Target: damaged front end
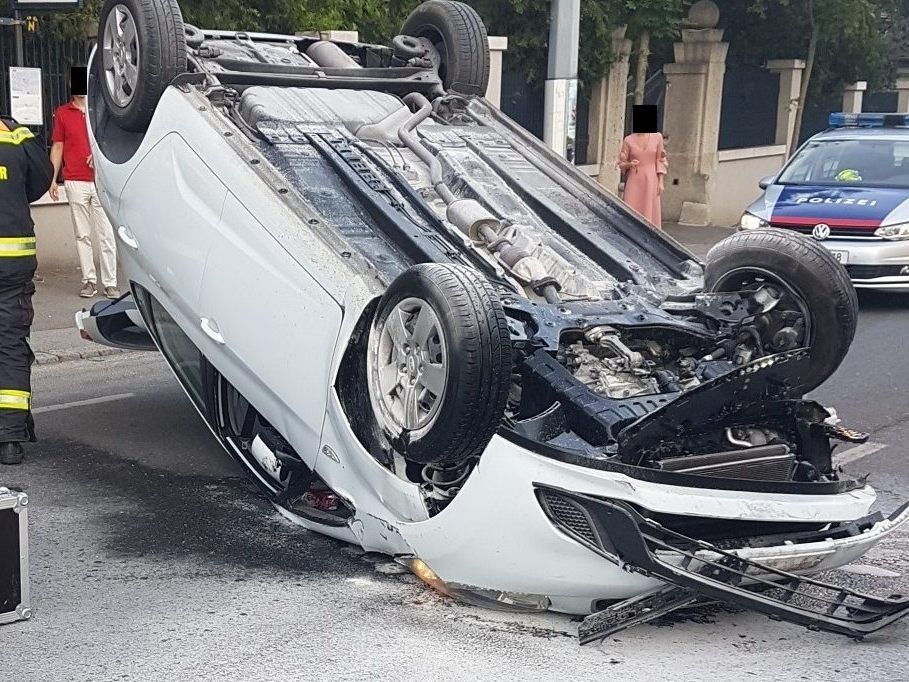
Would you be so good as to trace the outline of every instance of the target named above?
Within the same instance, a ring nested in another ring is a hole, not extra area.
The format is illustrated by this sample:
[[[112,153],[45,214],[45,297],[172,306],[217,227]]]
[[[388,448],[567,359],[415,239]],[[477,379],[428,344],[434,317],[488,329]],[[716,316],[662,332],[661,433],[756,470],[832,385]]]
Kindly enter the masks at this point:
[[[807,348],[785,348],[792,319],[757,321],[760,293],[698,294],[647,310],[635,310],[631,299],[624,299],[611,317],[585,315],[582,308],[563,303],[556,316],[512,309],[508,312],[534,330],[514,344],[525,353],[521,367],[521,390],[516,394],[509,428],[513,441],[568,464],[625,474],[639,480],[687,488],[745,490],[783,496],[847,494],[865,487],[865,481],[842,478],[831,460],[835,442],[863,443],[869,435],[841,426],[834,412],[802,396],[812,357]],[[664,584],[628,599],[597,604],[578,630],[582,644],[604,638],[623,629],[705,601],[718,601],[764,613],[770,617],[859,639],[909,614],[909,600],[898,595],[878,597],[806,577],[854,561],[909,518],[909,503],[886,519],[879,514],[856,520],[833,522],[822,518],[807,522],[731,513],[726,519],[697,513],[660,514],[632,502],[536,485],[536,496],[548,519],[563,533],[626,571],[661,580]],[[635,317],[636,326],[622,324],[622,314]]]
[[[771,618],[860,639],[909,614],[909,599],[898,595],[879,597],[803,576],[823,570],[838,552],[861,553],[885,534],[909,520],[909,502],[885,520],[879,514],[850,523],[834,524],[820,531],[806,532],[774,539],[780,546],[762,546],[760,540],[747,549],[729,549],[687,536],[641,514],[627,503],[541,488],[537,491],[544,507],[557,526],[625,570],[659,578],[667,583],[649,592],[612,604],[586,618],[578,628],[581,644],[603,639],[631,626],[654,620],[672,611],[707,601],[717,601],[763,613]],[[566,521],[565,506],[589,520],[589,533],[578,532],[577,527]]]

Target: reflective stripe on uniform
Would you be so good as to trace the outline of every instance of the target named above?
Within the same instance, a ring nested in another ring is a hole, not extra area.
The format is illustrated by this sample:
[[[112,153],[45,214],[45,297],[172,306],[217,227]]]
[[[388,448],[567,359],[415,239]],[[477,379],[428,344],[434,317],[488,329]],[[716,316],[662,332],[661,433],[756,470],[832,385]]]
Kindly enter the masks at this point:
[[[30,400],[31,396],[30,392],[18,390],[6,389],[0,389],[0,409],[26,410],[30,410]]]
[[[0,258],[5,257],[20,257],[36,255],[36,237],[7,237],[5,238],[0,238]]]
[[[0,131],[0,144],[10,144],[17,145],[23,142],[34,138],[34,134],[26,127],[20,127],[12,131]]]

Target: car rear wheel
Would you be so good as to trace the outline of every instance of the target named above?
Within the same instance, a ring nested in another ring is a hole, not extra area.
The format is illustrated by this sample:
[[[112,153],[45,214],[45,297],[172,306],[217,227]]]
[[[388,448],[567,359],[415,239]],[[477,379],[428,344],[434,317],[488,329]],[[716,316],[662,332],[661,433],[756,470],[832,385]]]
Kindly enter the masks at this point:
[[[502,419],[511,379],[511,347],[506,318],[496,292],[484,278],[467,267],[443,264],[422,264],[409,268],[392,283],[380,302],[370,331],[367,347],[367,385],[375,419],[396,451],[412,462],[456,465],[482,453]]]
[[[420,39],[433,49],[438,57],[439,74],[446,89],[465,95],[484,95],[488,86],[490,63],[487,30],[477,12],[467,4],[445,0],[430,0],[417,6],[406,20],[401,31],[403,35]]]
[[[272,427],[240,392],[207,362],[204,367],[210,402],[209,412],[216,433],[227,451],[251,472],[258,486],[269,499],[274,500],[287,488],[290,471],[277,459]]]
[[[767,285],[774,293],[771,314],[778,320],[803,320],[775,330],[778,335],[768,341],[772,349],[777,338],[783,342],[775,349],[782,350],[787,346],[811,348],[809,371],[799,381],[799,388],[807,392],[822,384],[841,364],[855,335],[858,313],[857,296],[845,268],[837,262],[826,248],[814,241],[791,232],[772,229],[756,229],[736,233],[715,245],[706,256],[705,289],[709,291],[746,291]]]
[[[258,487],[269,501],[309,521],[323,525],[339,527],[346,524],[352,513],[351,508],[336,494],[304,463],[290,445],[250,402],[208,362],[204,360],[204,371],[208,388],[208,413],[216,435],[230,454],[249,470]]]
[[[98,54],[101,61],[100,74],[102,95],[113,119],[120,127],[133,132],[144,132],[147,128],[161,95],[175,77],[186,70],[186,43],[182,16],[177,0],[105,0],[99,22],[101,37]]]

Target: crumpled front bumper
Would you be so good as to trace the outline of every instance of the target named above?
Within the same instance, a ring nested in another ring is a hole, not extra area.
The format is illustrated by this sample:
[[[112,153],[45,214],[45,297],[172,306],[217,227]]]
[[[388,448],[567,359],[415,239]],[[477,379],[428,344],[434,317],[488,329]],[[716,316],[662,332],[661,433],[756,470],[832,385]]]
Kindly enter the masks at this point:
[[[759,612],[774,618],[859,639],[909,615],[909,599],[898,595],[883,597],[860,593],[845,586],[804,577],[846,564],[862,555],[909,520],[909,502],[886,519],[823,530],[801,543],[796,535],[776,546],[727,549],[673,531],[646,517],[626,503],[557,491],[543,491],[543,495],[556,493],[586,511],[595,529],[594,539],[575,536],[581,542],[627,571],[662,580],[665,584],[608,607],[586,618],[578,630],[582,643],[599,640],[628,627],[648,621],[700,601],[718,601]],[[562,531],[576,536],[573,528],[560,523]]]
[[[876,496],[870,487],[826,495],[766,493],[718,488],[694,488],[634,479],[619,473],[582,467],[550,459],[496,435],[480,463],[452,503],[444,511],[426,520],[395,524],[411,555],[423,561],[442,582],[461,586],[547,597],[553,611],[588,615],[603,601],[629,599],[661,585],[659,578],[626,571],[554,523],[539,500],[538,492],[542,486],[582,495],[625,502],[650,512],[720,522],[731,519],[784,526],[802,525],[816,528],[839,522],[851,522],[866,516]],[[842,565],[865,551],[864,547],[842,548],[829,557],[830,565]]]

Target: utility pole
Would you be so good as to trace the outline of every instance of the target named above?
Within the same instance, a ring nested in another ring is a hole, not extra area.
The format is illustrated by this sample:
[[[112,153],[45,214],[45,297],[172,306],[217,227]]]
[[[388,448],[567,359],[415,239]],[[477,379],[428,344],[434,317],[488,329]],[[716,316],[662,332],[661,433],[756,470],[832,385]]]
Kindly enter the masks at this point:
[[[13,18],[4,17],[0,17],[0,28],[10,25],[14,30],[14,44],[15,48],[14,61],[15,63],[11,66],[24,66],[24,59],[23,36],[22,27],[24,22],[21,18],[20,12],[18,8],[13,8]]]
[[[24,67],[24,54],[22,21],[19,9],[16,7],[13,12],[15,40],[16,66]]]
[[[559,155],[574,161],[575,150],[578,59],[580,12],[580,0],[552,0],[548,53],[548,65],[544,104],[544,142]]]

